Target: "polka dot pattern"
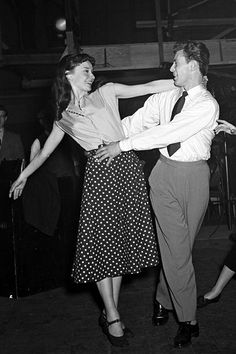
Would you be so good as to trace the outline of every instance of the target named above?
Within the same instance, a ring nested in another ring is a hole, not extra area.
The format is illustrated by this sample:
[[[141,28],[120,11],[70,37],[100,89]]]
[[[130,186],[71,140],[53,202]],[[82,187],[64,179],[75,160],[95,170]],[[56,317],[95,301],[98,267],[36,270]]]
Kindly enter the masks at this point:
[[[92,155],[88,159],[86,169],[77,242],[75,258],[72,273],[75,283],[84,283],[101,280],[108,277],[139,273],[143,267],[154,266],[158,264],[158,256],[157,245],[150,213],[149,203],[147,195],[146,186],[141,164],[134,152],[125,152],[116,157],[109,166],[106,166],[106,161],[98,162]]]

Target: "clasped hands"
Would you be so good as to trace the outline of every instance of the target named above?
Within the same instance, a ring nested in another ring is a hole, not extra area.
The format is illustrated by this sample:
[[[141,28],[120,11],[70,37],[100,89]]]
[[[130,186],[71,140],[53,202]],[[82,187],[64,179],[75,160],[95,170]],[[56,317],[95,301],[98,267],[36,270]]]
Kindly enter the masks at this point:
[[[119,147],[119,142],[115,142],[107,145],[105,145],[101,147],[99,147],[95,155],[95,158],[100,162],[106,159],[108,159],[107,164],[106,162],[107,167],[111,162],[114,157],[118,156],[121,152],[120,145]]]

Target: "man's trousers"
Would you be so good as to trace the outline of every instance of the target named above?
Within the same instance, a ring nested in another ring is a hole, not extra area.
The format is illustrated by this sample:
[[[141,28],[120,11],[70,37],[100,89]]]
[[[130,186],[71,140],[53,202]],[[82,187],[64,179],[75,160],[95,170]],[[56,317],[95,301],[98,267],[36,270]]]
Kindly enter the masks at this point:
[[[167,309],[174,309],[180,322],[190,321],[196,319],[196,289],[195,274],[192,262],[192,252],[194,241],[202,223],[209,201],[209,178],[210,174],[208,165],[206,161],[183,162],[170,160],[162,155],[153,169],[149,179],[150,185],[150,195],[152,206],[154,211],[162,263],[162,270],[160,276],[160,280],[157,286],[156,298],[159,303]]]

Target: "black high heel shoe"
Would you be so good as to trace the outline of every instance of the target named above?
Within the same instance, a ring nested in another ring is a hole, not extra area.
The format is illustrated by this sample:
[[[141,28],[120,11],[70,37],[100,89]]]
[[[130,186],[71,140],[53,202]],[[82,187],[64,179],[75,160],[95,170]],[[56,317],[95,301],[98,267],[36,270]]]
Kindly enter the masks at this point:
[[[98,321],[99,325],[102,329],[104,333],[106,332],[107,328],[107,320],[106,315],[103,311],[99,317]],[[128,338],[133,338],[134,336],[134,334],[132,330],[127,327],[123,327],[125,328],[122,328],[124,332],[124,335]]]
[[[126,337],[129,338],[133,338],[134,337],[134,333],[133,332],[130,328],[126,327],[122,328]]]
[[[208,299],[203,296],[205,295],[202,295],[198,296],[197,301],[197,307],[200,308],[206,307],[208,305],[213,303],[217,303],[219,301],[221,294],[219,294],[219,295],[212,299]]]
[[[113,335],[109,332],[109,326],[115,323],[121,322],[120,321],[120,319],[117,319],[110,322],[106,321],[106,325],[103,326],[102,329],[104,333],[105,334],[112,345],[118,347],[124,347],[129,345],[128,340],[127,342],[127,338],[124,333],[123,335],[118,337]]]

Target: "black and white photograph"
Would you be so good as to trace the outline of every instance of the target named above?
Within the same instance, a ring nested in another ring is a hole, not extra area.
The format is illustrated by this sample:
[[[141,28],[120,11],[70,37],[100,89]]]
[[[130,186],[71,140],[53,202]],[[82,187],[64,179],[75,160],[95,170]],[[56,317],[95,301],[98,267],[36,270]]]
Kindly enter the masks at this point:
[[[236,123],[236,0],[0,0],[0,354],[178,354],[236,354]]]

